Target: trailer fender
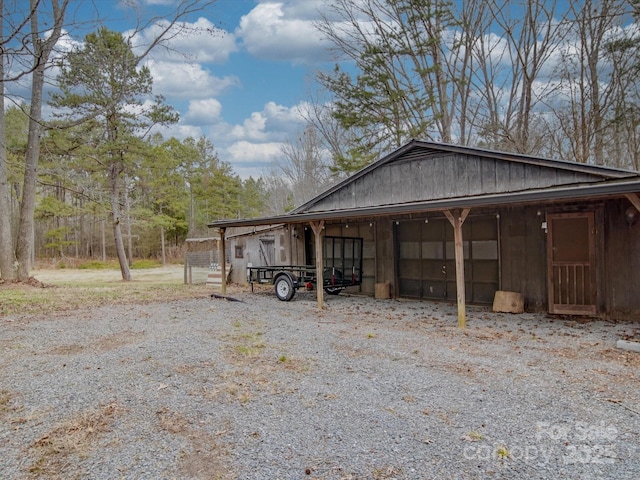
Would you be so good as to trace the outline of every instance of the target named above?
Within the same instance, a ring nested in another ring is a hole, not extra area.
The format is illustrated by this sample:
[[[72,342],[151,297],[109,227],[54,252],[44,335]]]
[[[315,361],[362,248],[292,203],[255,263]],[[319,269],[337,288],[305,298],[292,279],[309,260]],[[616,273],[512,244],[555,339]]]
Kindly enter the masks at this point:
[[[290,301],[295,294],[297,288],[299,288],[299,283],[296,276],[289,272],[280,272],[274,276],[273,282],[276,295],[279,300],[284,301]]]

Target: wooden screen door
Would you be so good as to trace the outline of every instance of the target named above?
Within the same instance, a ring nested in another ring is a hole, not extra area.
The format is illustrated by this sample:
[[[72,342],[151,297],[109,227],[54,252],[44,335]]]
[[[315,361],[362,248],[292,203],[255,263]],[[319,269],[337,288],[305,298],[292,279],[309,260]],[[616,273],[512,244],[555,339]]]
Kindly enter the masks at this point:
[[[557,314],[596,315],[596,295],[595,280],[596,276],[595,259],[594,216],[593,212],[553,214],[547,215],[547,241],[549,313]]]

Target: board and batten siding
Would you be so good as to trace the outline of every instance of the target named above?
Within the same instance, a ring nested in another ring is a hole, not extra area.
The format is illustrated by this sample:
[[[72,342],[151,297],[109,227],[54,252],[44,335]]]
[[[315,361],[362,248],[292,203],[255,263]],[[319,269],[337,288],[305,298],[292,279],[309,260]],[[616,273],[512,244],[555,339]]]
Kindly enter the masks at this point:
[[[599,177],[590,174],[525,163],[509,161],[474,155],[444,154],[405,159],[401,157],[392,162],[382,165],[360,177],[312,205],[305,211],[312,212],[347,209],[470,196],[484,194],[511,192],[562,185],[598,181]]]
[[[546,311],[548,302],[546,280],[547,276],[546,261],[546,233],[542,227],[545,217],[542,210],[538,216],[539,209],[535,207],[514,207],[500,209],[500,244],[501,266],[501,289],[524,293],[526,309],[530,311]]]
[[[627,222],[624,214],[631,205],[626,199],[606,201],[604,212],[603,244],[604,261],[600,263],[604,266],[604,281],[602,285],[607,306],[607,316],[611,318],[638,321],[640,317],[640,247],[640,219],[630,226]]]

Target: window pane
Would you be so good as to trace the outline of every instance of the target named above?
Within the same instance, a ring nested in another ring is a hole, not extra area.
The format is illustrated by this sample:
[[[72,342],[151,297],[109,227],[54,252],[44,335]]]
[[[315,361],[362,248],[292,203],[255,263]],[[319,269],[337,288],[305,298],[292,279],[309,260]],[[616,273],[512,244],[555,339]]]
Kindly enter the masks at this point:
[[[420,259],[420,242],[401,242],[400,247],[400,257],[404,259]]]
[[[485,260],[498,260],[498,246],[496,240],[486,240],[484,241],[472,241],[472,255],[474,259]]]
[[[443,259],[444,257],[443,244],[441,240],[436,242],[422,242],[422,259]]]

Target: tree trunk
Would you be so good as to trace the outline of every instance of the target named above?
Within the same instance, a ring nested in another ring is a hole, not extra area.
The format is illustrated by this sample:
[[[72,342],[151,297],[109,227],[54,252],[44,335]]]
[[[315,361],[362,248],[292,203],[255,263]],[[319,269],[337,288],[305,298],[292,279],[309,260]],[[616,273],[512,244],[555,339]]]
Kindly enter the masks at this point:
[[[162,261],[162,265],[164,266],[166,265],[166,261],[165,242],[165,236],[164,227],[161,227],[161,245]]]
[[[0,279],[7,281],[13,281],[16,277],[11,218],[10,189],[8,183],[8,173],[6,143],[5,114],[0,115]],[[4,91],[4,83],[0,81],[0,112],[5,112]],[[0,78],[4,78],[4,56],[0,50]],[[0,35],[2,35],[2,26],[3,1],[0,0]]]
[[[165,240],[165,233],[164,226],[161,225],[160,229],[161,237],[161,247],[162,261],[162,265],[165,266],[166,264]],[[162,215],[163,211],[162,205],[160,205],[160,215],[161,213]]]
[[[120,161],[115,161],[110,168],[110,175],[109,177],[110,183],[111,220],[113,229],[116,252],[120,267],[123,281],[131,281],[131,275],[128,263],[124,245],[121,226],[120,197],[119,179],[122,168]]]
[[[102,262],[106,262],[107,257],[106,254],[106,234],[105,230],[106,230],[105,226],[106,220],[105,218],[101,218],[100,222],[101,244],[101,256]]]
[[[29,277],[33,246],[34,217],[36,194],[37,171],[40,152],[40,141],[42,133],[42,127],[41,114],[45,67],[46,62],[42,61],[41,56],[37,54],[38,62],[32,74],[31,99],[28,140],[25,162],[25,168],[20,215],[16,252],[16,256],[18,264],[17,277],[19,281],[26,281]]]
[[[36,0],[30,0],[31,48],[33,48],[33,66],[31,86],[31,99],[27,150],[25,157],[25,166],[16,251],[17,271],[17,280],[26,281],[29,277],[34,247],[34,217],[36,193],[37,170],[40,152],[40,142],[42,134],[42,102],[45,73],[50,55],[61,34],[65,13],[69,0],[63,0],[62,5],[56,0],[51,0],[51,7],[53,15],[53,27],[49,34],[46,38],[39,38],[40,27],[37,13],[40,1]]]
[[[131,218],[130,213],[130,199],[128,185],[129,182],[127,177],[125,175],[124,184],[124,193],[126,214],[127,244],[127,250],[128,264],[130,267],[133,265],[132,244]]]

